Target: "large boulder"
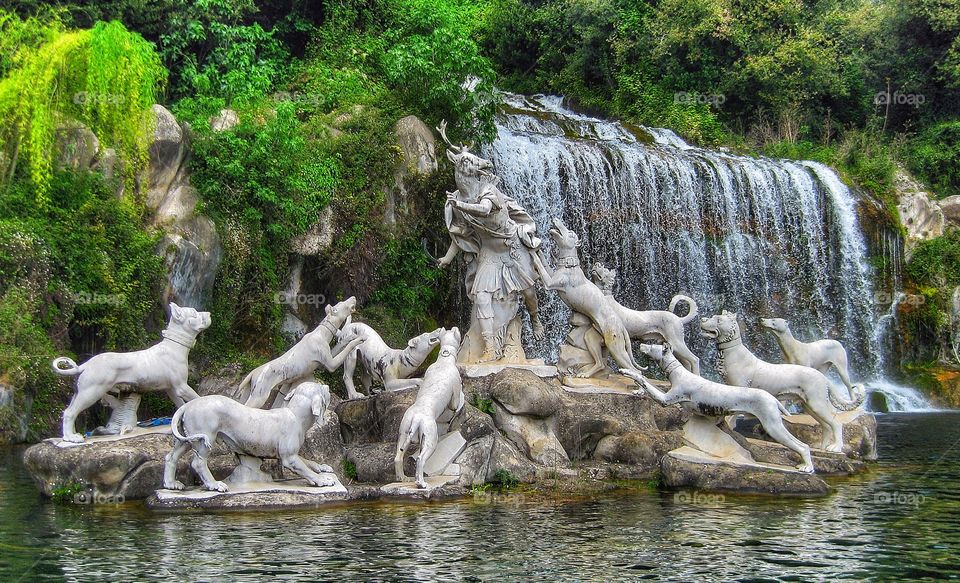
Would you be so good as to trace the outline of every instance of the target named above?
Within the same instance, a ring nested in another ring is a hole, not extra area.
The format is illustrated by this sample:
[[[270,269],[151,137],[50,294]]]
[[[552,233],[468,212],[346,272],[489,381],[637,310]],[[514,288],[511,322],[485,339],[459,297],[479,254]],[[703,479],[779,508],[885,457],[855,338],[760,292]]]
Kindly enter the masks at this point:
[[[960,228],[960,195],[955,195],[943,199],[938,202],[944,217],[948,224],[954,228]]]
[[[394,184],[385,191],[384,224],[390,227],[396,225],[399,216],[406,215],[414,201],[410,200],[410,185],[412,181],[435,172],[438,168],[435,137],[429,127],[415,116],[411,115],[399,120],[394,127],[394,132],[401,154],[401,160],[394,174]]]
[[[87,127],[78,123],[72,123],[58,128],[55,133],[55,146],[57,154],[55,165],[58,168],[76,170],[88,170],[93,166],[100,149],[100,143],[95,134]]]
[[[661,478],[664,485],[673,488],[694,490],[689,500],[684,499],[684,493],[678,493],[676,500],[697,503],[698,490],[728,492],[804,496],[821,496],[829,493],[829,486],[815,474],[809,474],[761,463],[744,463],[718,459],[685,446],[666,454],[661,460]]]
[[[129,500],[146,498],[162,485],[164,457],[172,448],[172,438],[168,430],[164,432],[149,432],[130,437],[89,438],[86,444],[61,447],[58,439],[48,439],[25,450],[23,462],[44,495],[52,496],[60,490],[78,487],[97,496],[121,496]],[[235,464],[235,456],[218,447],[211,456],[209,465],[218,479],[226,476]],[[191,456],[183,456],[178,466],[178,478],[188,485],[198,483],[188,466]]]
[[[567,465],[570,459],[557,436],[557,414],[563,403],[562,389],[558,386],[549,384],[531,371],[507,368],[493,376],[489,386],[489,393],[493,403],[493,417],[498,429],[532,460],[546,466]]]
[[[189,132],[185,130],[170,111],[156,103],[152,108],[154,123],[154,135],[149,148],[149,166],[147,172],[147,183],[146,203],[149,209],[159,209],[178,183],[182,182],[186,159],[189,152]]]

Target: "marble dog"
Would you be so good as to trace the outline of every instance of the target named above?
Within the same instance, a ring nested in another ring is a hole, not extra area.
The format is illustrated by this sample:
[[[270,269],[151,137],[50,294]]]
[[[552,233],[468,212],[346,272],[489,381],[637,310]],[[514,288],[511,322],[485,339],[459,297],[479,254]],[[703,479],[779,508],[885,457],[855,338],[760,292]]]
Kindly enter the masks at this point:
[[[285,393],[300,383],[314,381],[314,373],[318,367],[323,366],[327,371],[332,372],[341,366],[353,350],[363,342],[363,338],[357,338],[347,343],[339,353],[332,353],[330,344],[343,325],[350,323],[350,319],[356,308],[356,297],[351,297],[335,305],[326,305],[326,315],[319,325],[312,331],[306,334],[291,348],[279,357],[254,369],[242,381],[239,388],[239,400],[252,407],[261,408],[268,403],[275,392]]]
[[[163,487],[179,491],[185,487],[176,477],[177,462],[191,447],[196,454],[191,464],[206,489],[225,492],[229,486],[213,477],[206,461],[217,439],[221,437],[231,451],[239,455],[260,458],[276,458],[286,468],[300,475],[313,485],[321,487],[334,485],[335,479],[321,474],[333,472],[330,467],[300,457],[299,452],[309,429],[323,416],[330,402],[329,388],[321,383],[307,382],[299,385],[285,398],[286,402],[280,409],[264,410],[247,406],[221,395],[212,395],[197,398],[180,407],[173,416],[171,424],[175,448],[165,456]]]
[[[699,359],[687,346],[685,342],[684,326],[698,317],[698,306],[693,298],[680,294],[674,295],[667,310],[634,310],[620,304],[612,294],[617,271],[605,268],[602,264],[594,264],[592,271],[595,279],[605,295],[606,302],[618,315],[626,328],[630,338],[640,340],[661,339],[671,345],[676,356],[688,370],[699,376]],[[689,307],[687,314],[681,317],[672,312],[681,301],[687,303]]]
[[[736,314],[724,311],[721,315],[701,319],[700,327],[704,336],[717,341],[721,358],[720,362],[725,382],[731,385],[762,389],[776,396],[785,395],[794,395],[800,398],[806,412],[819,422],[823,429],[822,447],[828,451],[841,452],[843,447],[842,424],[836,418],[836,412],[853,410],[863,403],[865,395],[856,391],[855,399],[848,401],[836,393],[835,389],[822,373],[812,368],[791,364],[774,364],[761,360],[743,345]]]
[[[436,362],[430,365],[426,371],[415,401],[404,414],[401,420],[398,443],[395,458],[395,469],[397,480],[401,482],[408,481],[404,473],[403,465],[406,452],[412,444],[418,443],[420,447],[416,459],[416,483],[419,488],[428,488],[424,478],[424,464],[434,452],[439,439],[437,419],[448,409],[456,413],[463,407],[465,398],[463,393],[461,376],[456,362],[462,338],[459,329],[455,327],[441,333],[440,352]]]
[[[554,219],[549,234],[555,246],[556,270],[552,272],[544,265],[539,255],[533,255],[534,264],[546,289],[557,291],[563,301],[575,312],[587,316],[599,332],[610,355],[621,368],[639,369],[633,358],[630,336],[617,312],[609,306],[603,293],[597,285],[587,278],[580,264],[577,250],[580,244],[579,236],[567,227],[558,219]],[[592,365],[578,372],[577,377],[590,377],[602,371],[605,367],[603,355],[595,344],[588,342],[587,347],[594,361]]]
[[[660,404],[666,406],[681,402],[694,413],[708,417],[721,417],[734,413],[746,413],[756,418],[770,437],[800,455],[802,462],[797,467],[801,472],[812,473],[814,468],[809,447],[790,433],[784,425],[781,415],[788,412],[774,395],[759,389],[725,385],[705,379],[685,369],[675,356],[669,344],[659,345],[640,344],[640,351],[655,360],[668,376],[671,386],[669,391],[665,393],[656,388],[638,372],[622,369],[621,373],[631,378]]]
[[[405,349],[394,349],[388,346],[374,329],[363,323],[356,322],[344,326],[337,335],[338,343],[333,353],[342,353],[353,340],[361,339],[361,344],[354,349],[349,351],[343,363],[343,379],[349,399],[356,399],[365,396],[356,390],[353,377],[358,362],[363,365],[360,375],[361,384],[369,396],[373,379],[381,383],[387,391],[396,391],[419,386],[422,379],[408,377],[416,371],[440,341],[443,328],[439,328],[431,332],[421,334],[409,340]]]
[[[774,334],[787,363],[815,368],[826,375],[831,366],[835,367],[844,385],[851,390],[855,390],[850,378],[847,352],[841,343],[832,339],[823,339],[808,343],[801,342],[794,337],[786,320],[779,318],[764,318],[760,320],[761,326]],[[857,385],[859,390],[863,390],[861,385]]]
[[[102,399],[110,403],[118,404],[119,400],[107,394],[117,384],[132,384],[144,391],[166,391],[177,407],[199,396],[188,384],[188,355],[200,332],[209,327],[211,320],[209,312],[200,312],[192,308],[171,303],[168,327],[162,331],[163,341],[145,350],[126,353],[109,352],[94,356],[81,365],[66,357],[59,357],[52,361],[53,372],[65,376],[77,376],[76,392],[62,415],[62,433],[64,441],[82,443],[84,437],[75,430],[75,420],[80,413]]]

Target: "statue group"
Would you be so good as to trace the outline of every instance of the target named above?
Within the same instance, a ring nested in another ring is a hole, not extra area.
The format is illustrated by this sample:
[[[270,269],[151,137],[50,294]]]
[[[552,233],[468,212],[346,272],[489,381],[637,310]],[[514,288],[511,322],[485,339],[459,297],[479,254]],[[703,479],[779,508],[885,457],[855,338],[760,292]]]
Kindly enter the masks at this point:
[[[68,358],[57,358],[52,365],[57,374],[77,376],[76,393],[63,415],[63,441],[84,442],[75,425],[78,413],[101,400],[113,409],[110,423],[99,432],[121,434],[134,427],[140,391],[165,391],[179,408],[172,419],[173,447],[166,460],[162,486],[173,491],[185,487],[177,475],[177,461],[190,449],[196,453],[191,464],[205,489],[224,493],[244,484],[269,480],[259,470],[263,459],[274,459],[315,487],[329,487],[337,481],[330,467],[299,455],[309,428],[322,420],[330,401],[329,387],[315,381],[318,368],[331,372],[342,368],[347,399],[369,398],[376,384],[386,391],[416,391],[416,398],[401,420],[394,470],[398,481],[408,481],[403,468],[407,456],[417,450],[415,486],[427,489],[423,468],[443,436],[443,420],[459,414],[465,403],[461,373],[464,366],[529,364],[522,342],[521,305],[528,311],[534,341],[543,341],[545,332],[538,313],[537,288],[556,294],[571,308],[570,327],[556,367],[567,385],[600,384],[615,377],[639,398],[649,396],[664,407],[679,403],[693,417],[716,426],[729,416],[741,414],[757,418],[770,437],[800,456],[799,471],[814,472],[810,448],[784,426],[785,409],[779,398],[795,398],[823,429],[821,448],[831,452],[843,451],[843,426],[837,414],[863,405],[863,386],[851,383],[845,350],[837,341],[799,342],[783,319],[764,319],[762,325],[778,337],[786,363],[766,363],[743,345],[737,313],[725,312],[699,321],[700,334],[715,340],[720,351],[722,383],[700,377],[700,359],[686,346],[684,328],[699,316],[696,299],[676,294],[666,310],[636,310],[620,304],[612,294],[617,273],[600,264],[583,266],[579,256],[580,237],[557,216],[547,230],[554,256],[546,257],[536,223],[519,203],[503,191],[490,161],[447,139],[445,124],[438,129],[455,170],[456,190],[448,194],[443,212],[450,239],[449,249],[436,263],[445,267],[462,260],[465,291],[472,305],[466,334],[455,327],[435,329],[412,338],[403,349],[390,348],[370,325],[351,322],[358,304],[354,297],[326,307],[324,320],[284,354],[250,371],[233,396],[200,396],[187,384],[187,357],[199,334],[210,325],[211,314],[171,303],[169,324],[160,343],[141,352],[100,354],[79,366]],[[237,455],[238,466],[228,479],[216,480],[206,462],[218,439]],[[671,384],[667,392],[655,387],[645,376],[633,353],[636,339],[641,353],[659,366]],[[834,366],[852,396],[848,398],[824,376]],[[435,349],[440,354],[420,378],[415,375]],[[680,302],[688,306],[684,316],[673,313]],[[357,390],[353,378],[358,372],[365,394]]]

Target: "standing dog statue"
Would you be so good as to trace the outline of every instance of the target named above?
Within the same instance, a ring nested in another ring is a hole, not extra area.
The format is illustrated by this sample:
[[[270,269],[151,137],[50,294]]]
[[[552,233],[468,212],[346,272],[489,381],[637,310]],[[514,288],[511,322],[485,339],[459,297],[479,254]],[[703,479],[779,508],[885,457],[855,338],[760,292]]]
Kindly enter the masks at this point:
[[[847,352],[841,343],[832,339],[824,339],[808,343],[801,342],[794,337],[786,320],[779,318],[765,319],[760,320],[760,325],[774,334],[783,353],[787,363],[815,368],[822,373],[826,374],[831,366],[835,367],[843,383],[849,390],[864,390],[861,384],[855,389],[850,379]]]
[[[696,414],[707,417],[721,417],[735,413],[744,413],[754,416],[773,439],[800,455],[802,463],[796,467],[802,472],[812,473],[814,468],[809,447],[790,433],[783,424],[781,414],[787,414],[786,410],[776,397],[765,391],[758,389],[725,385],[705,379],[685,369],[675,356],[669,344],[659,345],[640,344],[640,351],[654,359],[669,377],[671,388],[665,394],[650,383],[638,372],[624,369],[620,372],[631,378],[660,404],[666,406],[683,402],[687,408]]]
[[[199,396],[188,384],[188,355],[200,332],[209,327],[211,320],[209,312],[199,312],[195,309],[171,303],[169,325],[161,333],[164,339],[159,343],[145,350],[127,353],[104,353],[93,357],[81,365],[66,357],[60,357],[52,361],[53,372],[65,376],[77,376],[76,392],[62,416],[62,434],[65,441],[83,443],[83,436],[74,429],[77,415],[102,399],[113,406],[119,404],[119,399],[108,394],[116,384],[132,384],[144,391],[166,391],[173,402],[178,406]]]
[[[419,488],[428,488],[424,478],[424,465],[435,450],[439,439],[437,419],[448,409],[456,413],[463,407],[465,400],[460,372],[457,366],[457,358],[462,338],[459,329],[455,327],[441,334],[440,351],[437,361],[428,367],[421,384],[415,401],[404,414],[400,424],[398,445],[395,457],[395,468],[397,480],[401,482],[408,481],[403,469],[404,457],[409,447],[417,442],[420,447],[416,459],[416,483]]]
[[[543,263],[539,254],[533,255],[534,264],[546,288],[557,291],[564,302],[576,313],[587,316],[599,332],[610,355],[621,368],[639,369],[633,358],[630,336],[617,312],[608,305],[600,288],[587,278],[580,264],[577,250],[580,244],[579,236],[567,227],[558,219],[554,219],[549,235],[554,243],[557,267],[552,274]],[[578,372],[577,377],[590,377],[602,371],[605,367],[602,351],[593,343],[587,343],[586,347],[595,363]]]
[[[612,292],[616,277],[616,271],[609,269],[598,263],[593,266],[593,276],[604,293],[607,304],[618,314],[626,329],[630,338],[640,340],[661,339],[672,346],[676,356],[688,370],[699,376],[699,359],[687,346],[685,342],[684,326],[695,319],[698,314],[698,306],[693,298],[680,294],[674,295],[667,310],[656,310],[638,311],[623,306],[613,297]],[[680,302],[686,302],[689,307],[687,314],[681,317],[672,312]]]
[[[299,452],[309,429],[324,415],[330,400],[329,388],[321,383],[309,382],[298,385],[287,397],[284,407],[270,410],[263,410],[246,406],[225,396],[215,395],[200,397],[189,402],[176,411],[171,422],[175,448],[165,456],[163,487],[180,491],[185,487],[176,477],[177,461],[192,447],[196,455],[190,464],[208,490],[227,492],[228,485],[215,479],[208,466],[207,459],[217,439],[221,437],[231,451],[241,456],[279,459],[283,467],[296,473],[315,486],[322,487],[334,485],[335,479],[321,474],[333,472],[330,467],[300,457]]]
[[[721,366],[726,383],[736,386],[760,388],[776,396],[785,395],[796,395],[803,403],[805,411],[817,420],[823,428],[822,448],[834,452],[842,452],[843,445],[842,424],[835,417],[836,410],[847,411],[855,409],[863,403],[865,395],[857,391],[853,401],[844,400],[842,396],[835,394],[835,389],[823,374],[812,368],[791,364],[772,364],[758,358],[743,345],[737,320],[737,314],[725,311],[720,315],[701,319],[701,329],[704,336],[717,342],[721,357]]]
[[[314,373],[318,367],[323,366],[327,371],[332,372],[341,366],[352,350],[363,342],[363,338],[357,338],[347,343],[339,353],[331,353],[330,343],[343,325],[348,324],[356,306],[356,297],[351,297],[333,306],[326,305],[326,316],[314,330],[304,335],[301,340],[281,356],[252,370],[242,381],[239,388],[239,400],[249,406],[259,408],[270,402],[275,392],[285,394],[300,383],[314,381]]]
[[[363,365],[360,375],[361,384],[369,396],[374,378],[388,391],[397,391],[419,386],[422,379],[408,377],[415,372],[439,343],[443,328],[439,328],[431,332],[422,334],[409,340],[406,347],[402,350],[390,348],[373,328],[360,322],[346,325],[337,335],[338,343],[333,353],[348,353],[343,363],[343,380],[350,400],[365,397],[356,390],[353,377],[358,361]],[[347,345],[359,338],[362,343],[353,350],[347,350]]]

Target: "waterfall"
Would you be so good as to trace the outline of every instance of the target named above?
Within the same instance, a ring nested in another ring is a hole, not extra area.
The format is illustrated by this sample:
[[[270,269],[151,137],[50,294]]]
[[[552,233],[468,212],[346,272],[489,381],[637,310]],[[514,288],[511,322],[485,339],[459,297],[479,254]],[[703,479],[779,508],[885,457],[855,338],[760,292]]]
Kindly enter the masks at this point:
[[[784,317],[798,339],[835,338],[847,347],[855,380],[882,378],[884,337],[879,332],[872,271],[855,209],[857,199],[830,168],[815,162],[754,158],[690,146],[670,130],[629,126],[573,112],[557,97],[508,95],[497,121],[498,137],[482,151],[503,181],[502,189],[521,203],[539,225],[547,253],[551,244],[544,231],[556,216],[582,236],[581,261],[587,267],[598,261],[619,272],[615,295],[623,305],[637,309],[666,309],[673,295],[681,292],[695,298],[704,317],[725,309],[739,312],[747,344],[761,357],[777,361],[782,358],[773,336],[759,328],[760,317]],[[528,353],[554,361],[568,328],[569,311],[556,295],[541,293],[541,313],[549,335],[545,342],[526,346]],[[716,347],[700,337],[696,322],[686,329],[687,343],[704,358],[704,374],[715,378]]]

